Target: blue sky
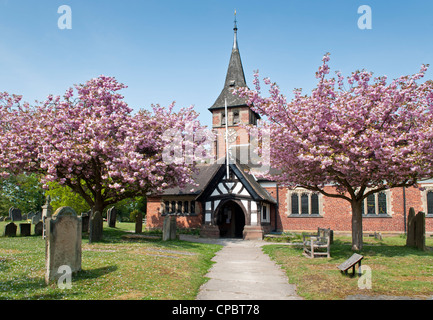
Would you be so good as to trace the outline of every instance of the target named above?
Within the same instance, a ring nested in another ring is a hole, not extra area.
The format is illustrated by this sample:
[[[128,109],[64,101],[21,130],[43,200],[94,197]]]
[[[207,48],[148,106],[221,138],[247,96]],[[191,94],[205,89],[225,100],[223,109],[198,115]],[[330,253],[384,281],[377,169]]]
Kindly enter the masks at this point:
[[[233,40],[233,12],[237,10],[239,46],[248,85],[252,87],[253,70],[259,69],[262,77],[268,76],[279,84],[282,90],[290,96],[293,88],[302,88],[308,93],[316,84],[315,74],[324,53],[331,52],[331,70],[341,70],[345,76],[358,69],[365,69],[390,78],[416,73],[423,62],[433,64],[433,0],[394,1],[340,0],[281,0],[267,1],[245,0],[176,0],[142,1],[128,0],[119,1],[83,0],[0,0],[0,90],[23,95],[25,101],[43,100],[48,94],[61,95],[71,86],[101,75],[112,76],[129,86],[123,93],[128,104],[136,110],[158,103],[165,106],[175,100],[178,107],[194,105],[203,124],[211,125],[211,118],[208,109],[219,95],[224,82]],[[61,15],[56,12],[61,5],[69,5],[72,10],[72,30],[59,30],[57,23]],[[372,10],[372,30],[358,29],[358,8],[362,5],[369,5]],[[426,79],[431,79],[433,71],[429,69]]]

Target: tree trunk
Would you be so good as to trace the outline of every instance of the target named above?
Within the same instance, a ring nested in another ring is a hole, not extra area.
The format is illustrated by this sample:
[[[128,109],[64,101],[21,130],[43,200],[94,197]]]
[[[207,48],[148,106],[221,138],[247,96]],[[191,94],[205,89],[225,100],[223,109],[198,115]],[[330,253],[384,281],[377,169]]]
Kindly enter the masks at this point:
[[[97,200],[96,198],[93,206],[93,208],[94,212],[98,212],[97,211],[101,213],[101,215],[103,214],[104,206],[102,198],[98,197],[97,196]]]
[[[360,201],[353,200],[351,203],[352,211],[352,249],[353,251],[357,251],[362,250],[363,244],[363,238],[362,215],[362,200]]]

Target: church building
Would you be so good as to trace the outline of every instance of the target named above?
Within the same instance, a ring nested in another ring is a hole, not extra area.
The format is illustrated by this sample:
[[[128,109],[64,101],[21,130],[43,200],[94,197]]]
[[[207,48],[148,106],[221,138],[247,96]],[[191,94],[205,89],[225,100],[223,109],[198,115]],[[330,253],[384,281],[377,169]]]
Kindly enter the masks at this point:
[[[351,232],[351,208],[349,203],[342,199],[332,198],[301,188],[290,189],[282,187],[271,181],[259,179],[249,172],[251,165],[240,160],[245,152],[249,153],[250,137],[240,125],[256,125],[260,116],[249,108],[245,100],[231,93],[232,88],[247,87],[238,44],[237,33],[238,29],[235,21],[233,44],[224,86],[214,104],[208,108],[212,116],[212,127],[217,136],[213,149],[215,158],[220,160],[215,163],[198,165],[199,172],[194,178],[198,186],[188,186],[183,189],[175,188],[166,190],[161,194],[149,195],[147,205],[147,229],[161,229],[166,215],[176,215],[178,228],[199,228],[201,236],[214,238],[225,237],[234,237],[246,239],[262,239],[265,233],[280,231],[317,231],[318,227],[331,229],[335,231]],[[433,232],[433,179],[420,184],[425,190],[414,188],[396,188],[373,194],[364,200],[363,232],[403,233],[407,222],[407,214],[410,207],[426,213],[426,232]],[[229,140],[230,150],[227,158],[226,131],[237,133],[233,142]],[[325,192],[334,188],[329,186]]]

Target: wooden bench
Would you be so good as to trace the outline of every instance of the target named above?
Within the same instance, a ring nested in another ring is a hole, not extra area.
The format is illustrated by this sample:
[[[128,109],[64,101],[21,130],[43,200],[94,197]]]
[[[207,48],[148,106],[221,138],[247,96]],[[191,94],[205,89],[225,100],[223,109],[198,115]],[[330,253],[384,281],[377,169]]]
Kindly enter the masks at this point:
[[[353,271],[352,276],[356,275],[355,274],[355,267],[357,263],[358,265],[358,272],[360,277],[361,275],[361,261],[364,257],[363,256],[356,253],[355,253],[347,260],[337,267],[339,268],[342,273],[344,272],[347,276],[347,273],[348,269],[353,268]]]
[[[317,256],[325,256],[330,259],[331,230],[329,229],[318,228],[318,234],[303,234],[303,255],[309,258],[314,258]]]

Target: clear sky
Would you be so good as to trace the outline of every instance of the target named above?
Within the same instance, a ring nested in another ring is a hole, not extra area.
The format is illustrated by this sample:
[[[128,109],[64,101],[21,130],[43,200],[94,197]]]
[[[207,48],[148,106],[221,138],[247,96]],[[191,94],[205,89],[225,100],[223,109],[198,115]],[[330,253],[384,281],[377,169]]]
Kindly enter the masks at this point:
[[[118,1],[96,0],[0,0],[0,90],[23,95],[25,101],[43,100],[49,94],[62,95],[67,88],[100,75],[113,76],[128,87],[123,93],[128,104],[136,110],[158,103],[165,106],[175,100],[178,107],[194,105],[203,124],[211,125],[211,118],[208,109],[218,96],[223,86],[232,46],[234,10],[237,10],[239,46],[248,85],[252,87],[253,71],[259,69],[262,77],[268,76],[279,84],[282,90],[290,96],[294,88],[302,88],[308,93],[316,84],[315,74],[324,53],[331,52],[331,70],[340,70],[346,75],[360,68],[391,78],[418,72],[422,63],[433,65],[433,0],[419,0],[276,0],[272,1],[244,0],[126,0]],[[57,12],[60,5],[68,5],[72,10],[72,29],[59,30],[57,21],[62,15]],[[360,5],[369,5],[372,11],[372,29],[359,29],[358,24]],[[426,79],[431,79],[433,71],[429,69]]]

